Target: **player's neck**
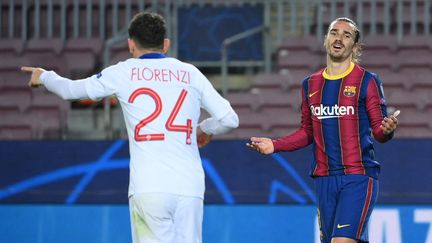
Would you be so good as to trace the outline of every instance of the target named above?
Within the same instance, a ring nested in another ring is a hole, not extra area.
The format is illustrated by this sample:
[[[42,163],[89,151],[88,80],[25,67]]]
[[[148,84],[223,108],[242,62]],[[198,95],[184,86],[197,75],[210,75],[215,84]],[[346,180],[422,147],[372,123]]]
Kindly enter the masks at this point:
[[[137,50],[133,53],[133,57],[136,58],[138,58],[146,54],[153,53],[157,53],[164,54],[162,50],[150,49],[140,49],[142,50]]]
[[[350,59],[347,59],[342,62],[334,62],[330,60],[327,60],[327,66],[325,72],[330,75],[333,76],[342,74],[347,71],[350,67],[351,63]]]

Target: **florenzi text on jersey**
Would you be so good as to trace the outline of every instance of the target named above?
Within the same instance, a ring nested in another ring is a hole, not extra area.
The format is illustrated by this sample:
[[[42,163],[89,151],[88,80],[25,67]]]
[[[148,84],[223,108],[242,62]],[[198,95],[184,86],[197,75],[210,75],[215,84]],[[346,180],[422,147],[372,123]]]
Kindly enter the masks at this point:
[[[131,70],[131,81],[155,81],[168,83],[173,82],[181,82],[186,84],[190,84],[190,74],[188,71],[180,70],[161,69],[144,67],[133,67]]]

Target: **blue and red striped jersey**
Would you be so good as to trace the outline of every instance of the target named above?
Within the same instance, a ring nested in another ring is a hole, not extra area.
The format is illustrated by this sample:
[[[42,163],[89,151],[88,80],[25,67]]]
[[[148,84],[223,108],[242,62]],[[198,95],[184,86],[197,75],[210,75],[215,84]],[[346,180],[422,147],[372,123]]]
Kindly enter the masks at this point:
[[[377,178],[380,170],[380,165],[375,159],[372,137],[379,142],[385,142],[393,137],[393,133],[385,135],[380,128],[383,118],[387,116],[386,105],[382,85],[376,74],[367,71],[359,65],[352,63],[347,71],[340,75],[333,76],[329,75],[322,69],[306,78],[302,84],[301,127],[294,133],[273,141],[275,152],[284,151],[292,151],[313,144],[314,148],[314,161],[311,167],[311,176],[321,176],[351,174],[360,174],[367,175]]]

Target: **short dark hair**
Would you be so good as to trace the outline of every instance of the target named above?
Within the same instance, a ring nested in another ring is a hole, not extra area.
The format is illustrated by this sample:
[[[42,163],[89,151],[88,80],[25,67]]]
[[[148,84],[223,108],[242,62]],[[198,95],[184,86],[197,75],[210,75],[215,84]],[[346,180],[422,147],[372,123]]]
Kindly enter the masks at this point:
[[[131,21],[128,30],[129,38],[134,40],[141,48],[153,48],[162,49],[164,40],[166,37],[166,24],[164,18],[160,15],[156,13],[142,12],[135,15]]]
[[[354,43],[358,43],[360,40],[361,34],[359,29],[356,23],[352,20],[346,17],[341,17],[334,20],[330,25],[329,27],[330,29],[331,25],[332,24],[335,22],[341,21],[349,23],[353,25],[354,26],[354,30],[355,34]]]

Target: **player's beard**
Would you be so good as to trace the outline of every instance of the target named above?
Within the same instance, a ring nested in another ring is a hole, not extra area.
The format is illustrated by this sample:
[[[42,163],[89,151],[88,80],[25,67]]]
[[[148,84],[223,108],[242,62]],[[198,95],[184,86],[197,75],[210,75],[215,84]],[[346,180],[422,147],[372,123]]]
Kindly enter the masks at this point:
[[[335,42],[332,44],[327,43],[326,47],[328,56],[332,62],[339,62],[337,63],[343,62],[349,58],[351,58],[351,56],[353,52],[353,45],[348,47],[342,43],[340,41],[338,44],[342,46],[342,47],[341,51],[337,52],[333,50],[333,45],[337,43],[336,42]]]

